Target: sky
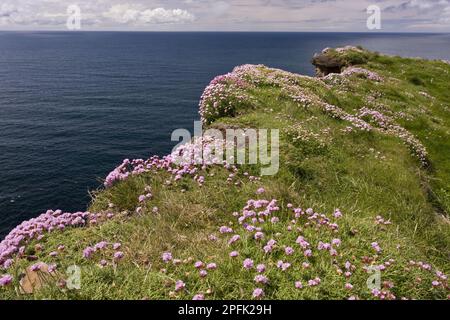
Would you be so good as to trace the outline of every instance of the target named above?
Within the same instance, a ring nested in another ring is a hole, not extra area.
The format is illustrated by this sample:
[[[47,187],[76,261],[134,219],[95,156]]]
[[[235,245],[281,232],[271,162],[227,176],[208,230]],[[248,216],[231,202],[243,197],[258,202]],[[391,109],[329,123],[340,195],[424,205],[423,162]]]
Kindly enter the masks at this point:
[[[264,31],[365,32],[450,32],[450,0],[221,0],[217,1],[209,0],[39,0],[0,0],[0,30],[67,30],[67,20],[73,26],[79,26],[81,31],[208,31]],[[381,10],[381,29],[369,30],[366,23],[369,16],[367,9],[370,5],[377,5]]]

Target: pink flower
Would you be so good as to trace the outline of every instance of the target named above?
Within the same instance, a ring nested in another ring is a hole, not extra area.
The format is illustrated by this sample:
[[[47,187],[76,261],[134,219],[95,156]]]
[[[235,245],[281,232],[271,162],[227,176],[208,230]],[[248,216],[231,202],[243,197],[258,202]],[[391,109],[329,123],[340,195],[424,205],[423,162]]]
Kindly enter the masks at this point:
[[[304,251],[304,256],[307,257],[311,257],[312,255],[312,251],[309,249]]]
[[[230,245],[240,240],[241,239],[240,235],[235,235],[233,236],[232,236],[228,243]]]
[[[205,267],[209,270],[215,270],[217,267],[216,263],[210,263]]]
[[[268,278],[266,276],[262,275],[256,275],[254,279],[255,282],[259,284],[259,283],[266,284],[269,282]]]
[[[371,246],[378,254],[381,250],[381,249],[378,243],[376,242],[372,242],[371,245]]]
[[[168,262],[172,260],[173,258],[171,253],[169,252],[164,252],[162,255],[162,260],[167,263]]]
[[[193,298],[192,300],[205,300],[205,296],[202,294],[196,294]]]
[[[253,294],[252,294],[254,298],[262,298],[264,296],[264,292],[263,289],[259,288],[256,288],[253,292]]]
[[[32,265],[30,269],[35,272],[40,271],[43,266],[43,263],[39,262],[37,263],[33,265]]]
[[[264,264],[258,264],[256,268],[256,269],[258,273],[262,273],[265,272],[266,268]]]
[[[435,280],[433,282],[432,280],[432,285],[433,287],[437,287],[440,286],[441,283],[439,281]]]
[[[205,277],[206,277],[208,273],[207,272],[206,270],[200,270],[199,273],[200,277],[204,278]]]
[[[339,247],[341,244],[341,240],[339,239],[333,239],[332,241],[332,245],[337,246],[335,247]]]
[[[294,249],[291,247],[286,247],[285,250],[286,255],[292,255],[294,253]]]
[[[300,289],[304,288],[303,287],[303,285],[300,281],[296,281],[295,284],[295,288]]]
[[[352,290],[353,289],[353,285],[349,283],[346,283],[345,285],[345,289],[350,290]]]
[[[201,261],[197,261],[196,263],[195,261],[194,267],[197,269],[199,269],[204,267],[204,263]]]
[[[56,257],[58,254],[58,252],[54,251],[52,252],[51,253],[50,251],[49,256],[54,257]]]
[[[121,243],[114,243],[113,245],[113,249],[116,250],[117,250],[121,247]]]
[[[0,277],[0,286],[3,287],[8,285],[12,283],[13,277],[11,275],[7,274]]]
[[[55,272],[57,268],[57,265],[55,264],[50,264],[48,267],[48,272],[51,273]]]
[[[333,215],[335,218],[341,218],[342,216],[342,214],[340,210],[338,209],[336,209]]]
[[[178,280],[177,282],[176,280],[175,287],[175,291],[177,292],[182,291],[185,287],[186,286],[184,282],[182,280]]]
[[[107,265],[108,264],[106,260],[102,259],[100,262],[100,265],[103,267]]]
[[[236,251],[233,251],[230,253],[230,257],[236,257],[240,254]]]
[[[95,251],[94,248],[90,247],[86,247],[83,251],[83,256],[85,259],[89,259]]]
[[[261,232],[256,232],[254,236],[254,237],[256,240],[260,240],[264,238],[264,234]]]
[[[302,266],[304,269],[308,269],[310,266],[310,264],[306,262],[304,262],[303,261]]]
[[[243,263],[243,267],[248,270],[252,268],[253,268],[254,264],[253,260],[252,260],[248,258],[246,259],[245,259]]]
[[[264,193],[265,191],[265,189],[261,187],[262,188],[260,188],[256,191],[256,195],[257,193],[259,195]]]
[[[234,231],[230,228],[226,226],[223,226],[219,228],[219,232],[223,234],[228,233],[230,233]]]
[[[122,259],[124,257],[124,253],[120,251],[118,251],[114,253],[114,260],[118,261]]]

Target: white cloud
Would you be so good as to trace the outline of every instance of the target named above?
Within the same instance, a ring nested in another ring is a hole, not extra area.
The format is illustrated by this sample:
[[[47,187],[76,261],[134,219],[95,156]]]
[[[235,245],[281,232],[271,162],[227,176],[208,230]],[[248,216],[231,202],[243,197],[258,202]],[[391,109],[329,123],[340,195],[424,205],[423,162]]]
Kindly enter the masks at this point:
[[[82,30],[159,30],[174,31],[178,30],[189,31],[289,31],[366,31],[367,6],[375,3],[382,7],[383,31],[450,31],[450,0],[0,0],[0,29],[51,29],[66,30],[67,6],[73,4],[80,5],[82,17]]]
[[[191,22],[195,19],[194,15],[185,10],[179,9],[168,9],[160,8],[150,9],[146,8],[142,5],[126,4],[118,4],[113,6],[103,14],[104,17],[118,23],[125,24],[139,25],[152,24],[171,24]]]

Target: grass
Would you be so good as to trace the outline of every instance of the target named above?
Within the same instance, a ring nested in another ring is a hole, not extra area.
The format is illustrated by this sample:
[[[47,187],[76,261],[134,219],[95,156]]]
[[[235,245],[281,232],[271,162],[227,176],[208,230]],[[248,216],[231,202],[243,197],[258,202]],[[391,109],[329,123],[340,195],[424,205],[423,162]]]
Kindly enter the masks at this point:
[[[282,86],[266,79],[245,90],[249,102],[242,102],[245,108],[234,105],[232,118],[218,112],[221,118],[211,117],[211,128],[280,128],[280,171],[274,176],[251,181],[246,174],[258,176],[260,166],[241,165],[231,183],[227,181],[230,171],[220,165],[201,169],[198,175],[205,175],[205,184],[201,187],[190,175],[168,184],[173,175],[161,170],[134,176],[107,189],[95,191],[90,212],[115,212],[115,218],[89,227],[68,229],[47,234],[39,242],[44,248],[35,249],[36,241],[28,244],[28,254],[45,263],[57,263],[59,272],[44,281],[45,285],[29,295],[19,294],[19,279],[25,268],[35,262],[17,258],[9,273],[15,277],[12,286],[0,287],[0,299],[190,299],[196,294],[204,294],[207,299],[249,299],[256,287],[264,288],[265,299],[345,299],[352,297],[363,299],[379,299],[366,286],[369,275],[365,269],[371,265],[390,264],[381,274],[386,297],[425,299],[446,299],[449,294],[447,280],[433,288],[436,270],[449,274],[450,240],[449,212],[450,150],[450,93],[448,89],[450,66],[443,62],[391,57],[369,52],[353,50],[340,53],[348,65],[356,64],[381,75],[385,81],[375,82],[357,75],[319,80],[311,78],[282,74],[260,66],[260,72],[267,78],[274,74],[291,79],[295,88],[312,100],[306,105],[294,101]],[[428,151],[428,166],[424,167],[407,146],[397,137],[377,131],[365,132],[354,130],[346,132],[349,122],[331,117],[320,108],[324,101],[355,115],[364,105],[390,116],[400,125],[416,136]],[[280,210],[274,212],[280,220],[277,224],[268,223],[263,226],[265,241],[258,241],[238,223],[232,212],[242,212],[249,199],[276,199]],[[326,214],[330,221],[340,224],[337,232],[311,222],[303,216],[296,220],[288,204]],[[112,263],[112,248],[95,253],[91,259],[82,258],[83,249],[104,240],[110,243],[121,242],[124,259]],[[81,290],[68,290],[56,284],[67,267],[74,264],[82,267]],[[265,263],[268,285],[254,284],[255,271],[243,270],[242,261],[250,257],[256,264]],[[318,241],[328,242],[337,237],[342,243],[334,258],[326,251],[317,250]],[[196,260],[217,263],[217,270],[208,270],[208,276],[202,279],[193,265]],[[135,211],[139,204],[138,199],[147,186],[151,187],[153,197],[138,215]],[[307,257],[295,241],[300,234],[312,245],[313,257]],[[164,263],[161,258],[162,252],[171,252],[180,264]],[[265,255],[262,247],[272,238],[278,241],[273,252]],[[433,267],[431,272],[410,264],[410,260],[427,262]],[[279,260],[288,261],[292,264],[286,272],[276,268]],[[230,235],[223,235],[218,232],[220,226],[230,226],[234,232]],[[184,280],[186,289],[175,293],[176,280]],[[234,233],[240,235],[241,240],[230,246],[227,242]],[[66,249],[53,258],[48,255],[62,244]],[[320,276],[321,284],[310,288],[307,282]],[[392,223],[388,225],[374,223],[379,215]],[[344,216],[338,220],[331,215],[338,207]],[[372,242],[376,242],[383,248],[379,254],[373,251]],[[294,247],[294,255],[285,255],[285,246]],[[345,276],[347,260],[352,265],[350,277]],[[108,267],[99,267],[100,259],[108,260]],[[239,251],[239,257],[233,258],[228,255],[233,250]],[[294,288],[295,281],[301,281],[304,289]],[[345,289],[346,282],[354,285],[352,290]],[[265,193],[255,195],[262,186]]]

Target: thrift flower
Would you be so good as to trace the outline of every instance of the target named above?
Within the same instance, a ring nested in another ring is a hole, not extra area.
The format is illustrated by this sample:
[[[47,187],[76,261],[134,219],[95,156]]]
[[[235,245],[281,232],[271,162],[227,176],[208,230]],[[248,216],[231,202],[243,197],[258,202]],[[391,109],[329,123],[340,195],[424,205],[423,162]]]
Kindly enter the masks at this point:
[[[166,263],[172,260],[173,258],[171,253],[169,252],[164,252],[162,255],[162,260]]]
[[[258,273],[262,273],[265,272],[266,268],[264,264],[258,264],[256,268],[256,269]]]
[[[209,270],[215,270],[217,267],[216,263],[210,263],[205,267]]]
[[[7,274],[0,277],[0,286],[3,287],[8,285],[12,283],[13,277],[11,275]]]
[[[295,284],[295,288],[300,289],[304,288],[303,287],[303,285],[300,281],[296,281]]]
[[[231,256],[229,257],[236,257],[240,254],[236,251],[232,251],[229,255]]]
[[[292,255],[294,253],[294,249],[291,247],[286,247],[285,250],[286,255]]]
[[[248,258],[246,259],[245,259],[243,263],[243,267],[248,270],[252,268],[253,268],[254,264],[253,260],[252,260]]]
[[[205,298],[203,294],[196,294],[193,298],[192,300],[196,300],[200,301],[201,300],[205,300]]]
[[[264,296],[264,292],[263,289],[259,288],[256,288],[253,292],[253,297],[256,298],[261,298]]]
[[[259,284],[261,283],[263,284],[267,284],[269,281],[267,277],[263,275],[256,275],[254,279],[255,282]]]
[[[124,257],[124,253],[120,251],[118,251],[114,253],[114,260],[118,261],[122,259]]]
[[[175,292],[178,292],[183,290],[184,289],[186,285],[185,284],[182,280],[178,280],[177,282],[176,280],[175,287]]]

